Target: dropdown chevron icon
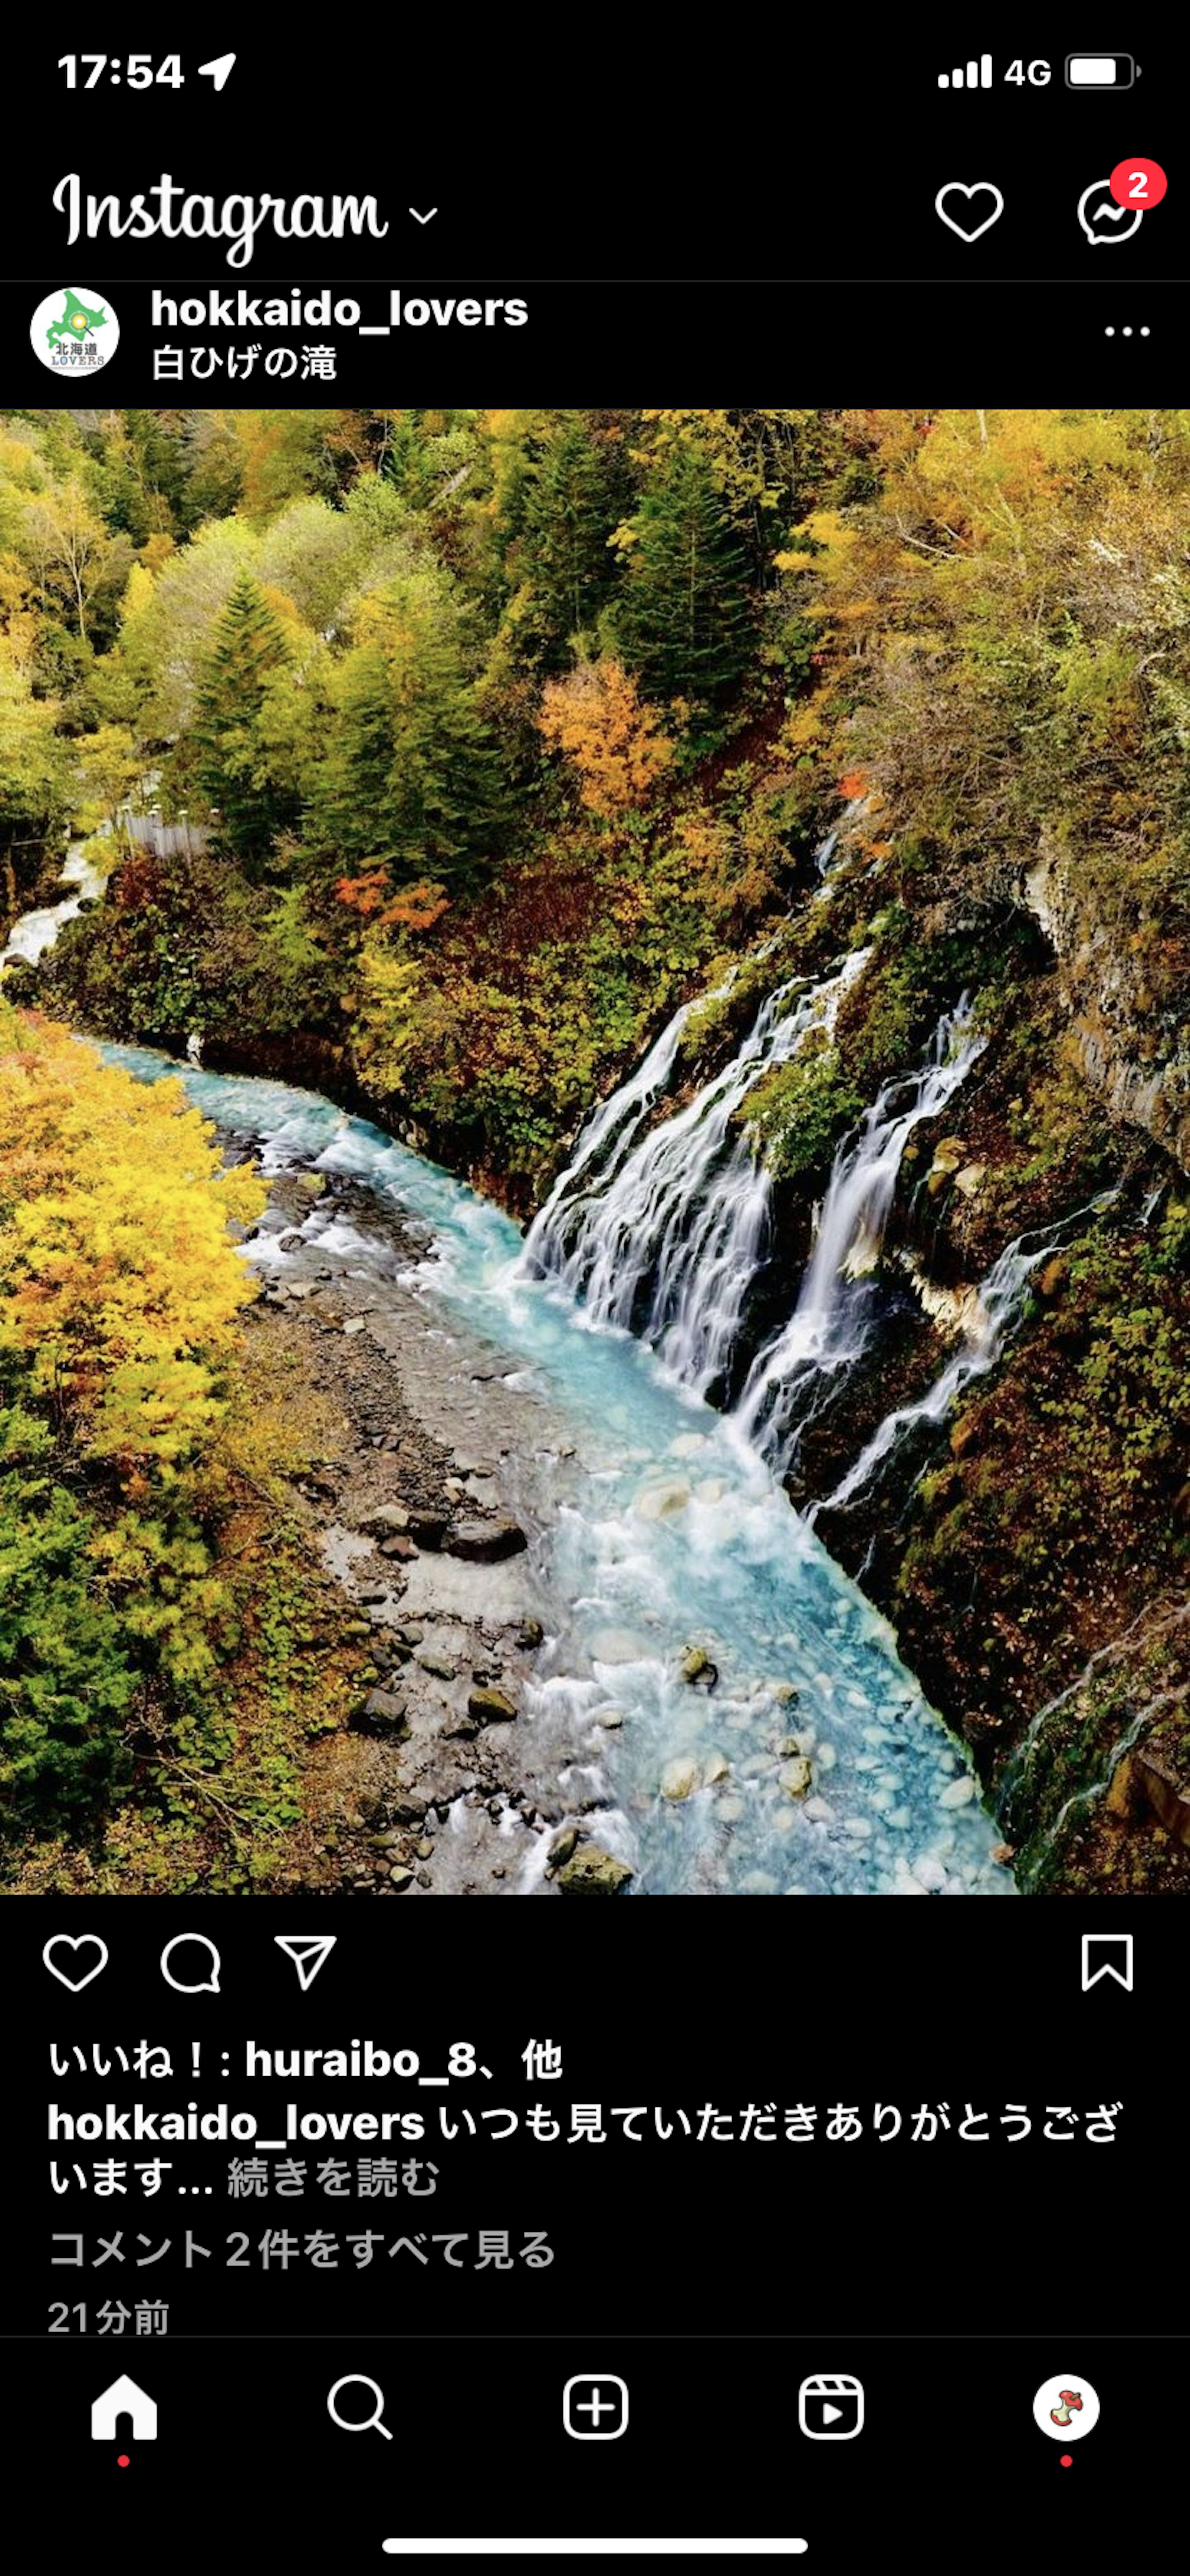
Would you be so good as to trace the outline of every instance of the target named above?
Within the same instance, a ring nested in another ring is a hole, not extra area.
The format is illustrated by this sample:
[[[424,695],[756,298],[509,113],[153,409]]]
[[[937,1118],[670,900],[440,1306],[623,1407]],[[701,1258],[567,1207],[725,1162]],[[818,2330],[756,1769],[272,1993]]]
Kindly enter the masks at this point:
[[[424,224],[428,223],[438,211],[437,207],[432,208],[425,213],[420,212],[416,207],[410,207],[409,211],[419,223]]]

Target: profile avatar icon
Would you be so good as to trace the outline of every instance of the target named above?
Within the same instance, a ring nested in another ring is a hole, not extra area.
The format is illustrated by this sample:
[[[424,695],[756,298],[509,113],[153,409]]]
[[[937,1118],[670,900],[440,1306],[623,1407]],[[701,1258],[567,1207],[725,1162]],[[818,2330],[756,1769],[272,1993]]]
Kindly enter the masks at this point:
[[[1073,2411],[1082,2412],[1083,2400],[1080,2392],[1072,2389],[1064,2389],[1059,2392],[1059,2403],[1050,2409],[1052,2422],[1064,2427],[1071,2423]]]
[[[69,336],[78,341],[84,340],[90,332],[106,325],[108,317],[102,308],[93,311],[88,308],[80,297],[65,290],[65,312],[50,324],[45,335],[51,346]]]

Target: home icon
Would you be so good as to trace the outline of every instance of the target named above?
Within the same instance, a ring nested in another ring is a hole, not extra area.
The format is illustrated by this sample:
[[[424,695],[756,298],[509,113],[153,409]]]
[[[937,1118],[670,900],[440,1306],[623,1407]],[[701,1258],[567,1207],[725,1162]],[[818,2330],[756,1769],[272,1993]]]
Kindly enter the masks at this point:
[[[120,2418],[127,2418],[130,2423],[132,2437],[146,2442],[157,2438],[157,2404],[125,2374],[119,2378],[94,2401],[91,2412],[91,2432],[93,2440],[112,2440],[120,2438]]]

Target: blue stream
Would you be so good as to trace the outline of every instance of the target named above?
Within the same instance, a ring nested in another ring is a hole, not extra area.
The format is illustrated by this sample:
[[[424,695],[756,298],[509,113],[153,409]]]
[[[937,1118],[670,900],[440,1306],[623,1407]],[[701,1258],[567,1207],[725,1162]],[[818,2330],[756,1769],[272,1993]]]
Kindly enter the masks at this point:
[[[601,1801],[586,1830],[633,1865],[635,1893],[1014,1893],[1010,1874],[990,1856],[997,1831],[980,1806],[965,1758],[898,1659],[893,1632],[830,1558],[738,1429],[669,1379],[651,1354],[624,1331],[591,1325],[565,1289],[522,1275],[520,1231],[505,1215],[440,1169],[312,1092],[175,1065],[154,1051],[110,1045],[103,1056],[145,1081],[178,1073],[192,1102],[223,1127],[259,1137],[266,1170],[296,1162],[351,1176],[431,1230],[435,1248],[417,1273],[424,1300],[522,1366],[543,1402],[551,1438],[576,1452],[544,1572],[554,1617],[520,1721],[547,1742],[564,1719],[568,1741],[582,1744],[581,1788]],[[685,1757],[718,1776],[680,1802],[659,1793],[665,1767]],[[691,1642],[703,1646],[720,1672],[713,1693],[681,1680],[678,1661]],[[790,1739],[813,1766],[808,1795],[792,1797]],[[608,1730],[599,1719],[614,1708],[624,1723]]]

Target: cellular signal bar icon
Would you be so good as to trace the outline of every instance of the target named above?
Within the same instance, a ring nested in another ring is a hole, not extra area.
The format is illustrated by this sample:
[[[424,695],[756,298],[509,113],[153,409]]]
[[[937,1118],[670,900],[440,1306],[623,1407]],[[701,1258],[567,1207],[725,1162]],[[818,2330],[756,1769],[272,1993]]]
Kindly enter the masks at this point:
[[[972,90],[978,87],[987,90],[993,86],[993,67],[991,54],[984,53],[978,60],[969,59],[964,70],[963,66],[956,66],[951,72],[938,75],[937,84],[940,89]]]

